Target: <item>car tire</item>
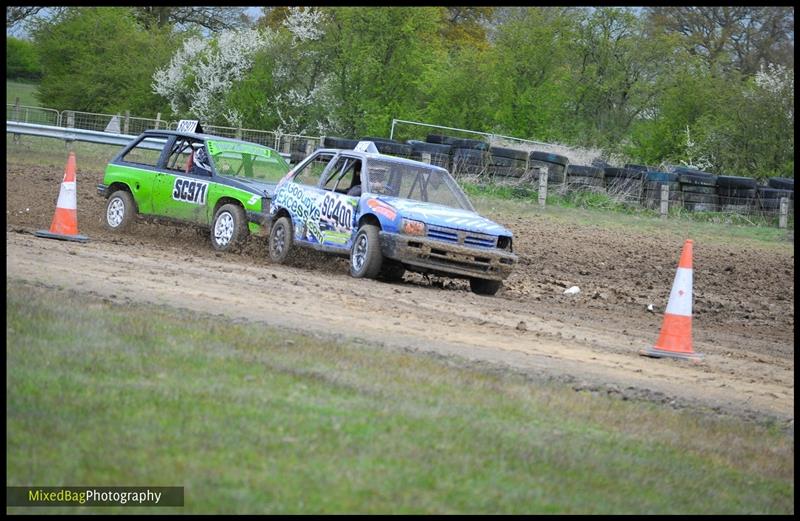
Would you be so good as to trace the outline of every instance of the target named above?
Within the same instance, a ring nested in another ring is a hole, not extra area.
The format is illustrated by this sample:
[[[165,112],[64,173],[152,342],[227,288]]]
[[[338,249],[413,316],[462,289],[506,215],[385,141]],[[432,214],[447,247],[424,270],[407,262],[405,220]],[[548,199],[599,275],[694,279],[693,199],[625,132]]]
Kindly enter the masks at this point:
[[[117,232],[125,231],[129,228],[137,211],[132,195],[128,192],[124,190],[119,190],[111,194],[107,203],[105,225],[107,229]]]
[[[218,209],[212,222],[210,237],[213,248],[218,251],[227,252],[237,249],[241,246],[248,233],[248,229],[244,211],[242,207],[234,204],[225,204]]]
[[[472,292],[482,295],[495,295],[503,285],[502,281],[476,278],[470,278],[470,287]]]
[[[379,237],[379,230],[377,226],[369,224],[364,224],[358,231],[351,247],[350,262],[350,275],[356,278],[368,278],[372,279],[376,278],[381,270],[383,262],[383,256],[380,250]]]
[[[293,242],[293,227],[291,221],[288,217],[283,216],[274,223],[270,231],[268,249],[270,260],[281,265],[287,261]]]

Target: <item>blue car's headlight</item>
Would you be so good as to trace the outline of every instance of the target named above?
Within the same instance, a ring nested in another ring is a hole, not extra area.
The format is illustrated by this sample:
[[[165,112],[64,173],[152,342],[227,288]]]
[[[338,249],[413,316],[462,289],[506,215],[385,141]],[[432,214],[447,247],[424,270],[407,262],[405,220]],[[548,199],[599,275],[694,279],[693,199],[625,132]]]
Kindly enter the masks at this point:
[[[403,218],[400,229],[401,232],[408,235],[421,236],[426,235],[426,226],[424,222],[408,219]]]

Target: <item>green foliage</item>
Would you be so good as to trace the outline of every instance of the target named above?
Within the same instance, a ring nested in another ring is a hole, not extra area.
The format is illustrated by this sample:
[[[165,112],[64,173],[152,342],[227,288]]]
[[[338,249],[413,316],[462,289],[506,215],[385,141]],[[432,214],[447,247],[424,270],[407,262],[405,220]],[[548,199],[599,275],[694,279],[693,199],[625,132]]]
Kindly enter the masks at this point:
[[[695,164],[716,173],[766,178],[777,175],[793,178],[794,120],[790,27],[794,11],[782,8],[672,7],[650,9],[558,7],[447,7],[266,7],[258,26],[266,43],[241,70],[198,77],[191,66],[177,87],[153,93],[154,71],[163,70],[182,45],[184,23],[175,18],[195,8],[66,8],[51,21],[32,24],[43,77],[39,93],[43,106],[97,112],[129,111],[144,116],[168,112],[167,101],[172,102],[175,117],[185,116],[190,107],[206,106],[209,122],[294,133],[348,136],[387,135],[393,118],[580,146],[601,148],[610,156],[622,153],[635,163]],[[8,38],[7,71],[35,68],[25,44]],[[215,48],[224,33],[212,32],[199,40]],[[158,23],[141,24],[142,13],[159,14]],[[189,63],[203,62],[203,52],[183,58]]]
[[[146,31],[139,25],[128,8],[73,8],[55,22],[38,27],[33,36],[41,59],[43,76],[38,95],[43,105],[61,110],[65,109],[111,113],[129,110],[134,114],[153,117],[156,112],[167,112],[168,105],[151,91],[152,76],[156,68],[167,63],[176,47],[177,39],[168,29]]]
[[[18,80],[37,81],[41,79],[42,74],[40,61],[33,42],[12,37],[7,37],[7,79]]]

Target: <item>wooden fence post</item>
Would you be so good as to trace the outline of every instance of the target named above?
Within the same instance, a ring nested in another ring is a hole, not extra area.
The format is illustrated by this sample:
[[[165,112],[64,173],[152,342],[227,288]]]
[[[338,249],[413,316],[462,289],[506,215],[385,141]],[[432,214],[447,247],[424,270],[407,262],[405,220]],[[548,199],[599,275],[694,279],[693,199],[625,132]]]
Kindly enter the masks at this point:
[[[789,199],[785,197],[780,199],[779,227],[780,228],[786,228],[788,221],[788,213]]]
[[[662,184],[661,187],[660,215],[662,219],[666,219],[668,214],[669,200],[669,184]]]
[[[19,97],[16,97],[15,100],[14,117],[13,115],[14,121],[20,122],[19,121],[20,99]],[[19,143],[20,139],[20,135],[18,134],[14,134],[13,137],[13,141],[15,144]]]
[[[421,158],[422,162],[429,164],[431,164],[431,154],[426,152],[424,152],[421,154]]]
[[[124,134],[128,135],[129,133],[130,114],[130,110],[126,110],[125,114],[124,127]]]
[[[157,113],[156,122],[156,129],[159,129],[160,125],[160,123],[161,113],[159,112]]]
[[[538,201],[539,205],[543,208],[546,206],[547,186],[547,182],[548,174],[547,170],[541,170],[539,176],[539,186]]]

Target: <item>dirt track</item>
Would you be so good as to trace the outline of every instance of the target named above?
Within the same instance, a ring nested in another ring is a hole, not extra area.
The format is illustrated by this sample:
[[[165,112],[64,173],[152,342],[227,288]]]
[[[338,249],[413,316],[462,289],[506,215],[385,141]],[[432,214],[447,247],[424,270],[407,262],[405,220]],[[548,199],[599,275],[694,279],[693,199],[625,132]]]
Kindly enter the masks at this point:
[[[7,164],[7,277],[97,294],[115,301],[151,302],[270,323],[315,332],[329,332],[394,347],[420,349],[508,366],[540,376],[573,382],[574,387],[632,398],[645,398],[681,406],[703,407],[753,418],[773,417],[793,421],[794,391],[794,257],[788,249],[763,250],[751,247],[695,245],[694,349],[707,357],[702,364],[643,358],[636,353],[656,339],[682,242],[679,238],[656,238],[637,231],[622,234],[590,226],[569,225],[541,216],[488,215],[512,229],[521,264],[497,298],[472,295],[464,282],[408,275],[401,285],[350,279],[345,261],[315,254],[293,266],[273,266],[265,257],[263,240],[253,240],[242,254],[221,255],[212,251],[207,236],[165,225],[138,224],[128,235],[113,235],[100,224],[105,202],[93,189],[101,174],[78,172],[79,228],[93,240],[85,245],[35,238],[29,232],[50,226],[63,168],[34,168]],[[581,294],[571,297],[562,294],[565,287],[579,285]],[[646,312],[647,303],[654,303],[657,313]]]

